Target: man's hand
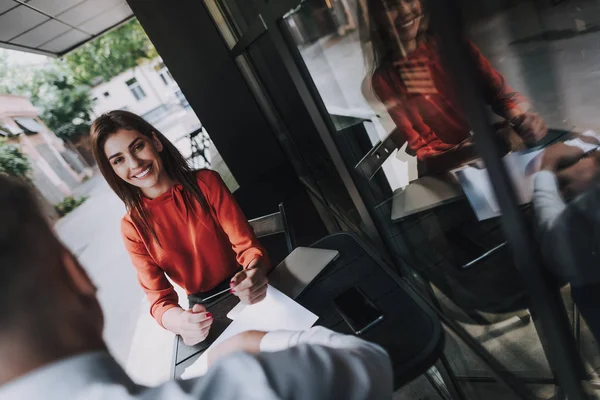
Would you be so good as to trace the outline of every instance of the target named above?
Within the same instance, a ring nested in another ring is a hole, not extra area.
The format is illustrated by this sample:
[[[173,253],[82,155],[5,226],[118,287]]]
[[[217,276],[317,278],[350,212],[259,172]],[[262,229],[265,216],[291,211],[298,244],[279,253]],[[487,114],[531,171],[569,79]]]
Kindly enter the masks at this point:
[[[195,304],[192,309],[183,311],[179,316],[177,333],[181,336],[186,345],[191,346],[196,344],[205,340],[208,335],[211,326],[213,322],[213,318],[211,312],[206,312],[206,308],[199,304]]]
[[[243,351],[254,354],[258,353],[260,350],[260,342],[267,332],[253,331],[247,331],[236,335],[220,343],[208,352],[208,365],[210,366],[218,360],[236,351]]]
[[[581,148],[574,146],[570,146],[563,143],[559,143],[549,147],[544,151],[542,159],[541,170],[547,170],[552,172],[556,175],[561,193],[565,201],[570,201],[588,189],[600,175],[600,155],[596,152],[586,157],[582,158],[585,153]]]
[[[557,143],[557,144],[550,146],[544,150],[541,163],[541,170],[547,170],[555,173],[560,170],[564,169],[578,162],[584,154],[584,152],[581,148],[574,146],[570,146],[563,143]]]
[[[571,166],[561,170],[556,173],[557,178],[562,195],[566,202],[573,200],[574,198],[588,190],[598,179],[600,175],[600,166],[599,157],[596,153],[580,160]]]
[[[530,112],[525,112],[510,121],[513,126],[515,131],[523,140],[528,145],[534,144],[546,136],[548,129],[543,119],[538,114]]]
[[[243,304],[253,304],[259,302],[265,298],[267,289],[268,280],[264,269],[260,263],[257,263],[236,274],[232,279],[230,284],[232,293],[238,297]]]

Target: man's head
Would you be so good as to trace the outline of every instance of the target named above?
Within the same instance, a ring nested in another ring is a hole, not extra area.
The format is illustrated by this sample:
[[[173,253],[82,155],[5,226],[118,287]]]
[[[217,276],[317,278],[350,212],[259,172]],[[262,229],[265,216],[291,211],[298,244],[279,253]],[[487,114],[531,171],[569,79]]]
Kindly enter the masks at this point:
[[[38,203],[36,195],[30,187],[15,179],[0,174],[0,302],[3,306],[0,317],[0,383],[25,372],[29,368],[82,352],[105,348],[102,340],[103,318],[95,293],[96,289],[85,272],[72,255],[55,236]],[[20,359],[21,367],[15,367],[8,363],[15,362],[14,356]]]

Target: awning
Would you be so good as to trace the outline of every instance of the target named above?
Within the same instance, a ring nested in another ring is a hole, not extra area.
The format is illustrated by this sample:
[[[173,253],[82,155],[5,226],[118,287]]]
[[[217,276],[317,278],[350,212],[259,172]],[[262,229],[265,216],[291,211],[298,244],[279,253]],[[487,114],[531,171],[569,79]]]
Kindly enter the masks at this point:
[[[0,124],[0,136],[4,136],[4,137],[8,136],[12,136],[12,134],[7,128]]]
[[[42,131],[45,129],[42,125],[32,118],[14,118],[15,122],[29,134],[33,133],[37,133]]]
[[[20,134],[23,133],[23,130],[19,128],[9,124],[0,124],[0,135],[5,136],[15,136]]]
[[[133,13],[125,0],[0,0],[0,47],[57,57],[62,55],[128,20],[133,17]]]

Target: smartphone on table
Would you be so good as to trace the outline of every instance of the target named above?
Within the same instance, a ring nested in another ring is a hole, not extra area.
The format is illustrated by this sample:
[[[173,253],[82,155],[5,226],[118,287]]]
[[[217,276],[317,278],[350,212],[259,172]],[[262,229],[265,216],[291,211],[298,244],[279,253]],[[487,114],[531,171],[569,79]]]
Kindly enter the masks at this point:
[[[383,319],[383,314],[369,298],[358,287],[352,287],[339,295],[333,300],[335,308],[357,336],[363,334],[378,323]]]

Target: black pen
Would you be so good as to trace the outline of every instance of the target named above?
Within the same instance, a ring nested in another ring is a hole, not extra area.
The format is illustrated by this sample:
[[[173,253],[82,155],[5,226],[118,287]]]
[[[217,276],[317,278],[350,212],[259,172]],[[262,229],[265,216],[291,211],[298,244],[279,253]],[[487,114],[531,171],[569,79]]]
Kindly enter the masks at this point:
[[[596,147],[584,152],[585,153],[581,156],[581,160],[582,159],[588,156],[592,153],[598,151],[600,148],[600,146],[598,146]]]

